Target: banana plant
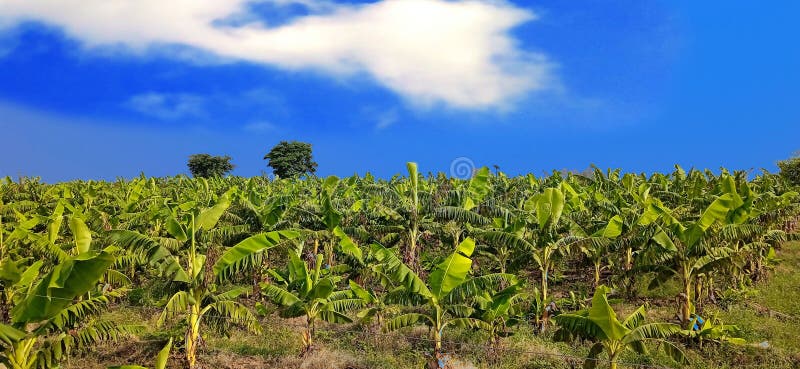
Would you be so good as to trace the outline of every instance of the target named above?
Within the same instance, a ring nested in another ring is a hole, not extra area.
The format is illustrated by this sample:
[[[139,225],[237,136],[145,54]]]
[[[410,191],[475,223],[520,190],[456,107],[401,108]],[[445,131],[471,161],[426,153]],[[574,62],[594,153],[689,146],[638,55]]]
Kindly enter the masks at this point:
[[[422,238],[430,235],[431,229],[439,225],[434,219],[433,204],[435,195],[431,184],[420,175],[417,163],[406,162],[408,177],[401,180],[396,177],[385,185],[373,185],[368,187],[366,192],[373,195],[367,199],[365,209],[370,216],[378,222],[374,227],[380,235],[379,242],[387,245],[398,244],[402,255],[402,260],[416,272],[422,272],[423,268],[419,260]]]
[[[5,234],[6,232],[5,227],[3,221],[3,217],[6,209],[4,204],[3,197],[5,188],[4,184],[0,183],[0,259],[5,258],[6,254]]]
[[[596,368],[602,353],[606,353],[610,369],[617,369],[620,355],[627,350],[631,350],[640,354],[648,354],[646,343],[651,342],[659,344],[666,354],[678,363],[687,363],[686,357],[682,350],[666,338],[682,332],[681,327],[675,324],[667,323],[645,323],[645,308],[641,306],[622,321],[618,321],[617,314],[608,303],[607,296],[611,289],[602,285],[596,288],[590,309],[572,313],[562,313],[554,318],[559,327],[556,335],[557,339],[565,340],[577,338],[595,341],[584,363],[584,369],[591,369]]]
[[[27,258],[14,260],[10,258],[4,258],[0,263],[0,284],[2,289],[0,315],[2,318],[2,323],[9,323],[10,317],[10,311],[13,306],[15,301],[18,301],[30,292],[44,262],[40,260],[28,265],[31,259]]]
[[[337,248],[342,253],[361,262],[363,252],[351,242],[339,242],[346,236],[342,228],[343,215],[334,204],[335,200],[334,196],[341,183],[337,177],[329,176],[322,182],[319,191],[314,195],[308,210],[300,206],[293,208],[290,212],[299,213],[305,225],[302,235],[305,241],[313,244],[313,248],[309,253],[309,259],[313,259],[316,254],[323,252],[329,268],[334,262]],[[308,261],[313,264],[313,260]]]
[[[582,237],[583,239],[578,246],[583,254],[591,261],[594,267],[594,279],[593,277],[594,286],[600,286],[601,273],[605,266],[603,264],[609,253],[609,243],[622,233],[623,221],[620,216],[616,215],[607,222],[605,226],[591,235],[587,235],[584,230],[577,226],[572,227],[573,233]]]
[[[486,322],[471,316],[475,310],[471,305],[474,298],[489,288],[497,285],[501,281],[511,284],[516,282],[514,275],[502,274],[490,274],[472,278],[468,277],[472,264],[471,256],[475,248],[474,239],[466,238],[450,256],[436,266],[425,281],[408,266],[401,261],[392,251],[376,244],[372,245],[372,253],[380,265],[376,267],[389,279],[396,284],[404,287],[410,296],[404,303],[414,305],[414,312],[405,313],[386,321],[386,331],[392,331],[416,325],[425,325],[431,327],[434,343],[434,355],[438,356],[441,352],[444,329],[450,326],[470,327],[491,329]]]
[[[485,323],[479,326],[481,329],[485,330],[489,337],[490,343],[494,349],[499,347],[500,339],[511,335],[509,328],[515,326],[521,322],[522,304],[523,299],[527,298],[526,294],[521,291],[523,287],[521,282],[516,283],[496,292],[485,291],[475,298],[476,304],[476,311],[473,316]]]
[[[475,171],[469,181],[449,192],[445,204],[434,209],[436,220],[445,223],[436,226],[440,233],[452,243],[454,250],[460,242],[462,237],[472,225],[481,226],[491,223],[489,219],[480,213],[481,208],[486,208],[485,200],[490,190],[490,173],[488,167],[484,167]],[[462,183],[456,182],[456,186]]]
[[[541,284],[540,288],[541,300],[546,303],[548,299],[550,273],[559,257],[569,253],[571,248],[592,241],[589,237],[571,232],[571,223],[563,216],[565,211],[580,205],[578,196],[571,197],[576,201],[568,202],[564,192],[573,191],[566,183],[562,183],[561,188],[546,188],[542,193],[532,196],[525,201],[523,209],[511,223],[511,227],[479,232],[481,238],[488,243],[499,245],[505,244],[517,249],[524,250],[528,252],[541,273]]]
[[[344,314],[348,311],[364,306],[364,300],[360,299],[349,290],[337,290],[337,284],[341,278],[333,274],[334,268],[322,269],[323,254],[317,254],[314,269],[309,269],[307,265],[296,252],[290,252],[287,269],[282,271],[271,271],[273,283],[266,283],[262,285],[262,294],[279,307],[281,317],[285,318],[306,317],[306,329],[303,335],[304,353],[312,349],[316,333],[316,322],[320,320],[330,323],[349,323],[353,320]]]
[[[713,245],[713,240],[718,239],[720,229],[727,224],[742,224],[748,220],[754,196],[746,185],[742,187],[741,195],[737,190],[733,179],[728,176],[721,180],[725,192],[718,196],[702,213],[698,219],[690,221],[680,221],[673,215],[671,210],[657,202],[650,203],[647,211],[638,222],[643,225],[648,225],[657,221],[657,231],[652,238],[652,247],[643,255],[640,265],[632,271],[646,271],[656,274],[649,287],[654,288],[672,278],[678,278],[683,289],[680,296],[679,317],[687,329],[694,304],[694,289],[698,275],[709,273],[729,259],[733,252],[727,245]]]
[[[349,280],[350,289],[355,296],[363,300],[364,308],[356,314],[362,323],[376,322],[374,327],[381,329],[384,327],[385,318],[389,315],[399,312],[401,307],[391,303],[394,294],[402,291],[402,288],[393,290],[383,294],[379,294],[374,291],[367,290],[353,280]]]
[[[745,340],[737,336],[740,332],[738,327],[734,325],[723,324],[718,318],[714,317],[709,318],[700,322],[699,317],[694,316],[690,323],[691,329],[685,330],[683,334],[702,347],[704,343],[709,342],[719,344],[728,343],[736,345],[742,345],[747,344]]]
[[[152,238],[137,232],[120,230],[112,233],[112,239],[120,245],[144,251],[151,263],[157,266],[163,277],[169,278],[181,289],[167,300],[158,322],[159,327],[172,317],[182,315],[187,325],[185,336],[185,358],[188,368],[193,369],[197,367],[197,349],[200,343],[203,318],[207,315],[241,326],[258,334],[261,328],[256,317],[242,304],[236,301],[238,297],[247,293],[248,289],[244,287],[238,287],[225,291],[218,291],[206,266],[206,255],[201,251],[209,245],[198,245],[198,236],[203,232],[209,232],[214,228],[230,205],[233,189],[218,197],[215,204],[209,208],[198,209],[195,202],[185,202],[166,214],[164,223],[166,232],[172,237],[168,240]],[[177,216],[179,210],[183,212],[182,217]]]
[[[94,318],[107,308],[111,298],[119,297],[119,294],[97,292],[91,296],[87,294],[98,289],[98,283],[115,259],[107,251],[83,253],[66,259],[54,266],[50,272],[40,278],[37,264],[33,264],[24,271],[17,282],[28,281],[30,287],[19,286],[12,298],[13,306],[10,311],[10,322],[0,324],[0,344],[2,348],[0,363],[10,369],[55,368],[75,349],[86,349],[101,341],[113,340],[136,331],[135,327],[117,325]]]

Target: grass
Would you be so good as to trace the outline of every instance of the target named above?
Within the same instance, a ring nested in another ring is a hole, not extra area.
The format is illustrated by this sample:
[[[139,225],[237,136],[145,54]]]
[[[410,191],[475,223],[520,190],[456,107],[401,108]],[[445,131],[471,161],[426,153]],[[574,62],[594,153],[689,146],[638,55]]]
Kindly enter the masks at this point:
[[[800,272],[800,242],[794,242],[785,244],[779,254],[782,260],[773,270],[769,279],[760,283],[757,288],[755,296],[747,301],[740,301],[727,309],[715,311],[724,322],[735,324],[740,327],[744,338],[751,342],[764,342],[787,355],[800,356]]]

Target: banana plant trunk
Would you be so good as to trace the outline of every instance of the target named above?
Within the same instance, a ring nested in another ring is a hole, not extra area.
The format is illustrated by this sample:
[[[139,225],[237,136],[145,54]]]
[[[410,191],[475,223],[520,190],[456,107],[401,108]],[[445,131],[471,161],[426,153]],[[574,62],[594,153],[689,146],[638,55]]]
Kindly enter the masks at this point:
[[[442,331],[440,328],[436,328],[434,334],[434,339],[435,343],[434,352],[434,357],[438,359],[442,353]]]
[[[680,308],[682,325],[684,326],[684,329],[688,329],[690,323],[691,305],[693,288],[692,287],[692,277],[690,268],[687,261],[684,263],[682,279],[684,289],[681,297],[681,301]]]
[[[627,271],[632,269],[633,267],[633,251],[631,247],[627,247],[626,249],[626,253],[625,270]]]
[[[188,324],[185,341],[186,357],[187,365],[189,369],[193,369],[197,368],[197,349],[200,343],[200,322],[201,318],[200,313],[200,305],[196,304],[189,305],[189,311]]]
[[[702,309],[703,299],[704,295],[703,294],[703,280],[702,276],[703,275],[699,276],[694,284],[694,298],[696,306],[697,311],[698,310]]]
[[[595,287],[599,286],[600,282],[601,260],[600,262],[599,260],[594,262],[594,287]]]
[[[436,306],[435,309],[436,318],[434,330],[434,340],[435,344],[434,351],[434,358],[438,360],[442,353],[442,339],[444,326],[443,321],[443,317],[444,313],[440,306]]]
[[[2,217],[2,215],[0,215],[0,259],[1,259],[5,256],[4,237],[3,233],[4,231]],[[0,211],[2,208],[2,202],[0,202]]]
[[[542,276],[541,282],[541,286],[542,292],[541,290],[542,298],[542,303],[546,303],[546,302],[548,295],[548,279],[549,269],[546,265],[541,268]]]
[[[403,256],[405,264],[411,267],[415,272],[419,272],[419,266],[417,260],[417,239],[419,231],[417,225],[415,224],[412,229],[409,235],[409,242],[408,247],[405,252]]]
[[[303,334],[303,339],[305,346],[303,350],[304,354],[312,350],[314,342],[315,332],[315,318],[311,316],[307,316],[307,323],[306,330]]]
[[[617,361],[619,355],[623,348],[619,348],[613,346],[609,346],[609,369],[617,369],[618,365]]]

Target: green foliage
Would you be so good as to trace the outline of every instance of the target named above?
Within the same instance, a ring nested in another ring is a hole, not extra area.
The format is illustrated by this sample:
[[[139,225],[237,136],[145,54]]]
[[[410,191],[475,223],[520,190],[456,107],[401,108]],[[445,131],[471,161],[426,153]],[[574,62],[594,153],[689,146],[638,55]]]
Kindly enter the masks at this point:
[[[198,178],[206,178],[221,177],[232,171],[235,167],[231,162],[231,156],[214,156],[207,154],[194,154],[189,157],[187,165],[193,177]]]
[[[800,187],[800,153],[788,159],[780,161],[777,164],[780,169],[780,175],[793,184]]]
[[[596,289],[590,309],[577,312],[558,315],[554,318],[561,329],[555,335],[563,339],[571,337],[596,340],[596,344],[592,346],[584,365],[586,369],[595,368],[598,363],[598,358],[601,353],[606,352],[611,369],[616,369],[619,356],[624,350],[632,350],[641,354],[649,353],[645,344],[648,340],[657,342],[672,359],[680,363],[686,363],[685,353],[673,343],[665,339],[682,331],[678,325],[667,323],[644,323],[645,317],[644,307],[640,307],[622,321],[618,320],[616,313],[608,302],[606,294],[610,291],[606,286],[600,286]]]
[[[323,255],[317,254],[313,270],[306,265],[295,252],[291,252],[287,270],[274,271],[273,275],[278,279],[278,283],[261,285],[264,295],[279,307],[281,317],[290,318],[305,316],[307,325],[304,340],[307,350],[314,344],[316,321],[320,320],[330,323],[349,323],[353,320],[344,313],[362,307],[365,301],[358,296],[347,290],[336,290],[338,276],[332,275],[330,269],[322,269]]]
[[[144,178],[107,182],[79,181],[49,185],[33,179],[0,181],[0,345],[6,354],[6,367],[52,367],[96,342],[120,338],[136,329],[99,318],[111,303],[127,301],[145,311],[160,310],[147,337],[174,338],[189,367],[197,367],[201,345],[260,355],[281,355],[300,346],[290,323],[280,329],[262,324],[278,317],[303,317],[303,345],[308,356],[315,341],[330,347],[360,337],[374,347],[353,354],[362,358],[402,344],[398,355],[414,363],[424,361],[426,341],[436,353],[477,359],[476,366],[510,365],[509,355],[520,355],[532,365],[569,366],[555,356],[547,359],[523,353],[532,346],[596,359],[586,363],[599,364],[608,358],[631,364],[654,364],[687,351],[694,361],[704,352],[723,352],[740,335],[750,343],[765,340],[787,350],[795,348],[793,331],[781,328],[783,323],[745,312],[769,306],[768,314],[787,321],[798,314],[795,299],[784,299],[783,293],[760,287],[768,271],[780,271],[785,290],[793,290],[795,264],[789,269],[777,258],[795,260],[786,244],[797,238],[798,195],[785,177],[764,173],[751,179],[743,172],[683,170],[649,176],[596,169],[592,176],[563,175],[511,177],[482,168],[469,180],[419,174],[416,163],[407,163],[408,176],[386,180],[365,176],[270,180],[266,178]],[[720,316],[740,329],[712,320],[695,331],[683,330],[668,322],[678,308],[678,315]],[[645,323],[643,307],[622,320],[615,315],[641,298],[656,302],[648,314],[659,319]],[[560,325],[558,335],[586,339],[570,345],[552,342],[545,328],[553,319]],[[612,310],[603,283],[620,292]],[[249,330],[247,343],[222,344],[226,335],[241,338]],[[278,332],[287,343],[276,349],[269,348]],[[351,326],[333,327],[357,321],[365,327],[355,334]],[[679,342],[666,337],[677,332],[690,336]],[[596,288],[591,307],[585,298]],[[429,330],[405,329],[422,325]]]
[[[119,297],[119,294],[98,291],[98,283],[114,261],[113,256],[104,251],[99,253],[84,253],[74,257],[70,257],[55,265],[50,272],[38,279],[41,262],[34,263],[19,274],[20,266],[13,262],[4,262],[2,266],[5,292],[16,292],[10,300],[13,306],[10,310],[11,324],[0,324],[0,343],[2,347],[0,362],[10,369],[48,368],[57,367],[74,349],[85,349],[103,340],[113,340],[136,330],[135,327],[114,325],[109,322],[92,319],[106,309],[112,298]]]
[[[455,251],[435,267],[425,282],[406,265],[401,262],[392,252],[378,245],[373,245],[373,251],[379,264],[376,269],[392,282],[404,287],[407,294],[399,299],[408,305],[417,306],[414,312],[406,312],[386,321],[385,328],[388,332],[417,325],[425,325],[430,327],[433,334],[434,350],[438,353],[442,348],[444,329],[448,327],[471,327],[494,331],[493,319],[489,314],[484,321],[479,317],[472,316],[475,310],[470,303],[472,299],[495,288],[501,283],[515,283],[516,279],[513,275],[493,274],[472,278],[468,278],[472,261],[471,256],[475,247],[474,239],[467,238],[457,246]]]
[[[317,163],[313,161],[311,144],[295,141],[282,141],[275,146],[265,155],[264,159],[268,161],[268,165],[272,168],[275,175],[280,178],[292,178],[301,176],[307,174],[315,174]]]

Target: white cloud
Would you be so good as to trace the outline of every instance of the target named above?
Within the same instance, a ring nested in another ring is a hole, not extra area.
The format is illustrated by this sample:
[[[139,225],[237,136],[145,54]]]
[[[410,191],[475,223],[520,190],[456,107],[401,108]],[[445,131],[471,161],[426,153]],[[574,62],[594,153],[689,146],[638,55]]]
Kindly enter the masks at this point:
[[[176,120],[185,118],[198,117],[205,115],[204,107],[205,99],[200,96],[189,94],[169,94],[163,93],[150,92],[133,96],[124,104],[129,108],[138,112],[144,115],[151,116],[163,120]]]
[[[259,22],[234,25],[219,25],[214,22],[246,13],[248,0],[205,1],[187,0],[0,0],[0,23],[16,23],[28,20],[39,21],[60,27],[69,35],[82,41],[87,48],[121,48],[129,52],[163,52],[165,47],[182,46],[202,50],[195,58],[208,53],[220,58],[253,62],[290,70],[316,70],[340,78],[365,74],[417,105],[426,106],[441,103],[457,108],[476,109],[508,106],[511,100],[528,92],[549,88],[553,80],[551,63],[541,54],[521,50],[509,32],[516,26],[536,18],[532,12],[499,0],[384,0],[367,4],[345,4],[311,0],[264,0],[276,5],[305,4],[312,14],[291,19],[288,23],[274,27]]]
[[[396,124],[399,120],[399,115],[397,109],[393,109],[382,113],[377,116],[375,127],[379,130],[387,128],[392,125]]]
[[[151,91],[135,94],[120,103],[122,107],[136,112],[144,116],[162,121],[167,121],[181,123],[211,123],[218,122],[219,117],[239,116],[245,110],[251,122],[242,126],[245,130],[253,132],[262,132],[277,128],[268,122],[275,120],[286,120],[291,114],[288,106],[281,96],[266,88],[256,88],[235,92],[218,92],[201,94],[178,91]]]
[[[243,127],[245,131],[255,133],[264,133],[276,130],[278,128],[273,124],[266,121],[258,121],[247,124]]]

